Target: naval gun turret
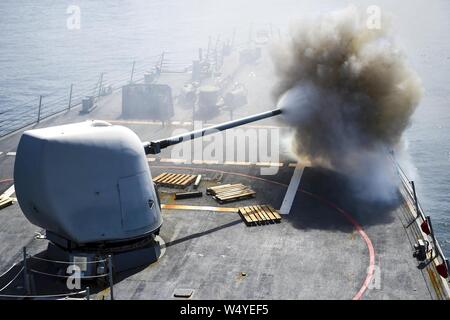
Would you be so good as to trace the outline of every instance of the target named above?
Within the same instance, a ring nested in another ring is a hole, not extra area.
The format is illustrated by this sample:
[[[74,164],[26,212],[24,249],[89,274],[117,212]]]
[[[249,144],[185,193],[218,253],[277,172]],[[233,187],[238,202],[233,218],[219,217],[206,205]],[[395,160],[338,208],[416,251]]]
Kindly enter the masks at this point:
[[[30,222],[45,229],[48,241],[47,258],[62,261],[78,261],[84,275],[98,275],[103,269],[98,267],[93,261],[104,260],[107,255],[112,255],[115,270],[120,271],[151,263],[158,259],[160,252],[158,236],[162,224],[161,207],[145,154],[155,154],[172,145],[280,114],[280,109],[266,112],[165,139],[142,143],[138,136],[128,128],[103,121],[91,121],[25,131],[20,140],[16,154],[14,174],[16,196],[23,213]]]

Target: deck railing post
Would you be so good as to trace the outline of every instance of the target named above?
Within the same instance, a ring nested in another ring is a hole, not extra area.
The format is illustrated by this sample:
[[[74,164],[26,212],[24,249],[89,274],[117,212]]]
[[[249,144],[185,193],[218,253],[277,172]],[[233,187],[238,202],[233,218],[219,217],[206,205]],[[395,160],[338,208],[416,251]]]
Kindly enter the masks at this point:
[[[435,237],[434,230],[432,225],[431,218],[430,216],[426,216],[426,220],[429,226],[430,232],[431,237],[436,247],[437,247],[437,242]],[[441,255],[441,252],[436,248],[438,255]],[[443,256],[442,258],[444,258]]]
[[[42,102],[42,95],[40,95],[39,102],[38,110],[37,123],[41,122],[40,121],[41,112]]]
[[[72,109],[71,108],[72,95],[73,89],[73,84],[70,85],[69,99],[68,106],[68,110]]]
[[[99,86],[97,98],[101,97],[100,96],[103,82],[103,77],[104,73],[101,73],[100,75]],[[132,74],[134,71],[134,66],[133,69]],[[133,79],[133,74],[132,77]],[[132,82],[132,79],[131,80]]]
[[[448,259],[445,259],[444,264],[445,262],[448,271],[450,271],[450,264]],[[447,280],[448,282],[449,284],[450,282],[450,278],[449,276]]]
[[[161,58],[159,68],[159,74],[161,74],[163,70],[164,60],[165,56],[165,52],[163,51],[161,55]]]
[[[133,61],[132,69],[131,74],[130,83],[134,82],[133,81],[135,66],[135,61]]]
[[[420,215],[418,202],[417,198],[415,185],[414,181],[410,181],[410,182],[412,189],[413,193],[414,201],[417,217]]]
[[[27,294],[30,294],[30,288],[28,271],[27,260],[27,254],[26,247],[23,247],[23,261],[24,283],[24,287],[26,291]]]
[[[108,269],[109,275],[110,293],[110,299],[113,300],[114,300],[114,291],[113,274],[113,268],[112,257],[110,254],[108,257]]]
[[[88,287],[90,286],[86,287],[86,300],[90,300],[90,287]]]
[[[193,128],[192,130],[196,129],[195,128],[195,123],[194,125],[195,121],[195,109],[196,111],[195,106],[195,102],[196,104],[195,100],[193,104],[192,107],[193,105],[192,114],[192,128]]]

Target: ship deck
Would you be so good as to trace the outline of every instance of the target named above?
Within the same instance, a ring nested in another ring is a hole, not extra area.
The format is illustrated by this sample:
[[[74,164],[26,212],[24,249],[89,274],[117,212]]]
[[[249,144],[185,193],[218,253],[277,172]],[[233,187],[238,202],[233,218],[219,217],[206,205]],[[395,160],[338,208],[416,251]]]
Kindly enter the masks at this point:
[[[118,278],[114,286],[115,299],[176,299],[173,294],[180,289],[191,289],[193,299],[438,299],[444,297],[435,280],[435,270],[431,264],[420,269],[417,261],[412,255],[414,243],[418,237],[417,228],[410,224],[413,218],[411,210],[399,195],[398,201],[389,205],[362,201],[353,195],[346,178],[335,172],[318,168],[304,168],[299,187],[294,192],[294,198],[290,212],[280,223],[251,227],[247,227],[238,214],[215,208],[234,208],[247,205],[268,204],[279,210],[294,172],[296,163],[285,149],[281,149],[280,162],[275,165],[278,170],[276,175],[262,175],[261,168],[274,165],[259,160],[255,163],[235,162],[217,164],[212,161],[197,161],[186,163],[172,159],[170,148],[157,157],[149,157],[149,164],[153,177],[163,172],[195,173],[204,176],[199,188],[203,193],[208,186],[220,183],[244,183],[257,192],[255,198],[221,205],[208,196],[196,199],[174,200],[173,191],[163,188],[161,193],[163,224],[161,230],[162,254],[158,262]],[[121,119],[121,93],[117,92],[100,99],[96,108],[88,114],[80,115],[78,109],[67,111],[40,123],[37,128],[92,119],[105,120],[132,128],[144,142],[173,135],[174,129],[192,130],[192,110],[178,105],[172,122],[163,126],[156,121]],[[0,275],[16,262],[20,263],[24,245],[30,254],[36,254],[45,250],[48,241],[35,238],[35,233],[43,231],[26,220],[16,203],[0,211]],[[237,79],[247,85],[249,103],[234,112],[232,117],[236,118],[272,109],[270,90],[270,68],[249,65],[236,70],[232,56],[223,71],[235,74]],[[12,186],[14,155],[21,133],[19,132],[0,140],[0,193]],[[189,80],[189,74],[163,74],[158,82],[170,84],[176,90]],[[245,127],[258,129],[279,128],[283,133],[289,131],[275,119],[268,119]],[[223,112],[207,122],[211,124],[229,120],[230,114]],[[108,297],[108,289],[93,293],[92,298]],[[49,288],[35,288],[39,294],[47,294]],[[0,278],[0,288],[9,280]],[[174,205],[178,207],[170,209],[166,205]]]

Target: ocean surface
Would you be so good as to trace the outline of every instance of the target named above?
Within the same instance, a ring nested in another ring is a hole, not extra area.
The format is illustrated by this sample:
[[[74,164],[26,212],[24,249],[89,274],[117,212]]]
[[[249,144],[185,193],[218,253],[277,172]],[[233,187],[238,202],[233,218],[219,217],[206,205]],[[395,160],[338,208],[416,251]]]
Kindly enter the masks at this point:
[[[0,116],[17,111],[16,121],[22,121],[26,114],[36,112],[40,94],[46,104],[67,104],[70,85],[74,83],[74,96],[80,97],[92,93],[102,72],[105,84],[128,80],[134,60],[136,65],[136,75],[140,76],[153,65],[162,51],[167,51],[167,61],[172,68],[181,68],[189,63],[196,55],[199,47],[206,47],[208,40],[230,39],[235,31],[235,42],[246,41],[250,28],[271,24],[285,32],[290,21],[303,16],[345,7],[350,1],[325,1],[273,0],[229,0],[225,1],[197,0],[112,0],[108,1],[92,0],[42,0],[38,1],[18,0],[1,0],[0,5]],[[410,161],[403,161],[403,165],[416,183],[419,199],[426,213],[432,217],[433,225],[446,255],[450,256],[450,33],[450,2],[443,0],[386,1],[378,1],[382,14],[388,14],[392,17],[393,27],[399,43],[412,66],[422,78],[424,90],[423,99],[413,118],[412,123],[405,136]],[[80,10],[80,29],[66,22],[72,16],[67,11],[70,6],[77,6]],[[358,6],[372,5],[372,1],[357,1]]]

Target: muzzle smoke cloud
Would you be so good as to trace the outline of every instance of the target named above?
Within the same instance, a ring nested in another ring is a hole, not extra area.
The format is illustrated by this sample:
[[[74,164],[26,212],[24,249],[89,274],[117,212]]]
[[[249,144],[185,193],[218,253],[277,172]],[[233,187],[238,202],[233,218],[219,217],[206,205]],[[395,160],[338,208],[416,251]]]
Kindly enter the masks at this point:
[[[312,21],[303,21],[295,25],[290,39],[276,47],[273,53],[276,71],[279,78],[276,94],[286,122],[294,128],[293,148],[300,161],[312,165],[326,167],[349,175],[366,191],[364,196],[371,194],[381,197],[388,197],[395,193],[387,153],[388,149],[397,149],[401,143],[402,134],[410,122],[410,118],[419,102],[421,95],[421,82],[415,72],[408,67],[404,56],[396,46],[389,33],[388,21],[382,20],[380,29],[368,29],[367,24],[367,15],[354,7],[349,7],[343,10],[333,12]]]

